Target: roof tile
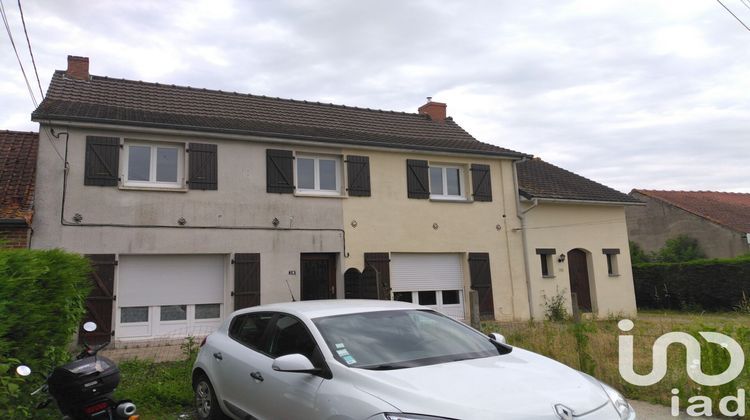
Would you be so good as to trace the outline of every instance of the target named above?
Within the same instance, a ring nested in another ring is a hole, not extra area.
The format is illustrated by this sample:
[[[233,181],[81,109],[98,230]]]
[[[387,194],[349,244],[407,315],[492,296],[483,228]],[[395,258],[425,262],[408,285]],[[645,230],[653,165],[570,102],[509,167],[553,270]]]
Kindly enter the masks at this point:
[[[634,189],[634,192],[662,201],[709,220],[743,233],[750,233],[750,194],[712,191],[669,191]]]
[[[38,133],[32,132],[0,131],[0,219],[21,219],[29,223],[32,219],[37,154],[38,150]]]

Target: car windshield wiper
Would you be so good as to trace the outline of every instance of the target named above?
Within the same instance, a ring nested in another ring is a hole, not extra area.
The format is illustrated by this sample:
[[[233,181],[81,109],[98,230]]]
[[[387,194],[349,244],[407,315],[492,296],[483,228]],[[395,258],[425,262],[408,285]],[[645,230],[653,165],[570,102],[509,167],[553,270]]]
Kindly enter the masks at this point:
[[[391,364],[381,364],[377,365],[373,365],[361,367],[359,368],[370,370],[394,370],[407,368],[408,366],[403,365]]]

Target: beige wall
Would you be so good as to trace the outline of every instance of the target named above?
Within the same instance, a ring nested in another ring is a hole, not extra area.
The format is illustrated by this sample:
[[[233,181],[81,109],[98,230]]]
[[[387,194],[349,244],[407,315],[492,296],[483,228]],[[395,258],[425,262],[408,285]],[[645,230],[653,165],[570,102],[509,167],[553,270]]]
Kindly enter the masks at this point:
[[[571,311],[570,296],[571,289],[568,271],[568,261],[558,262],[559,254],[566,254],[573,249],[579,248],[587,251],[593,308],[598,318],[621,314],[632,316],[636,313],[635,297],[624,208],[620,206],[541,203],[526,213],[527,227],[527,250],[529,257],[530,282],[532,299],[531,305],[534,319],[544,319],[544,297],[551,298],[561,291],[565,294],[568,311]],[[552,278],[542,277],[540,256],[536,254],[536,248],[556,248],[556,255],[552,258],[553,264],[551,270]],[[616,248],[620,250],[617,260],[619,276],[608,276],[606,256],[601,251],[605,248]],[[530,204],[523,204],[528,208]]]
[[[469,285],[468,252],[489,252],[490,259],[495,315],[497,319],[524,319],[529,317],[527,295],[524,274],[521,234],[513,230],[520,226],[516,213],[511,160],[393,152],[364,152],[360,150],[344,150],[345,154],[366,155],[370,156],[372,197],[349,197],[343,201],[343,217],[349,254],[344,269],[352,267],[362,270],[364,266],[363,254],[367,252],[424,253],[462,253],[464,262],[464,296],[468,296]],[[467,165],[466,186],[471,187],[468,166],[472,163],[488,164],[491,168],[493,202],[444,202],[433,200],[407,198],[406,159],[422,159],[435,163]]]

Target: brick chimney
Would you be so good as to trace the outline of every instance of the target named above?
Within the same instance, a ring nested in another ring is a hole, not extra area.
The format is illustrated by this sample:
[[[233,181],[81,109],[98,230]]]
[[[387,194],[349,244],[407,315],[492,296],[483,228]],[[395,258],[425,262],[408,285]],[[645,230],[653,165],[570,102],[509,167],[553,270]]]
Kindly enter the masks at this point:
[[[446,110],[447,104],[438,102],[433,102],[431,97],[428,97],[428,102],[417,109],[419,114],[428,115],[430,119],[437,122],[444,123],[446,118]]]
[[[68,66],[66,72],[66,76],[70,78],[84,80],[89,80],[90,77],[89,72],[89,58],[87,57],[74,56],[68,55],[67,60]]]

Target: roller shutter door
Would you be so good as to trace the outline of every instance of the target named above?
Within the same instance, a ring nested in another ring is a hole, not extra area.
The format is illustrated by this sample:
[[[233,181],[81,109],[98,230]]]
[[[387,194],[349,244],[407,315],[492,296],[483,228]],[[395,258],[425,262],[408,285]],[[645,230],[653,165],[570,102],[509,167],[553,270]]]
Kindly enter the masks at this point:
[[[421,254],[393,253],[391,257],[390,267],[391,271],[391,283],[394,299],[409,301],[434,308],[447,315],[460,320],[464,319],[463,291],[464,285],[461,254],[445,254],[441,253]]]

